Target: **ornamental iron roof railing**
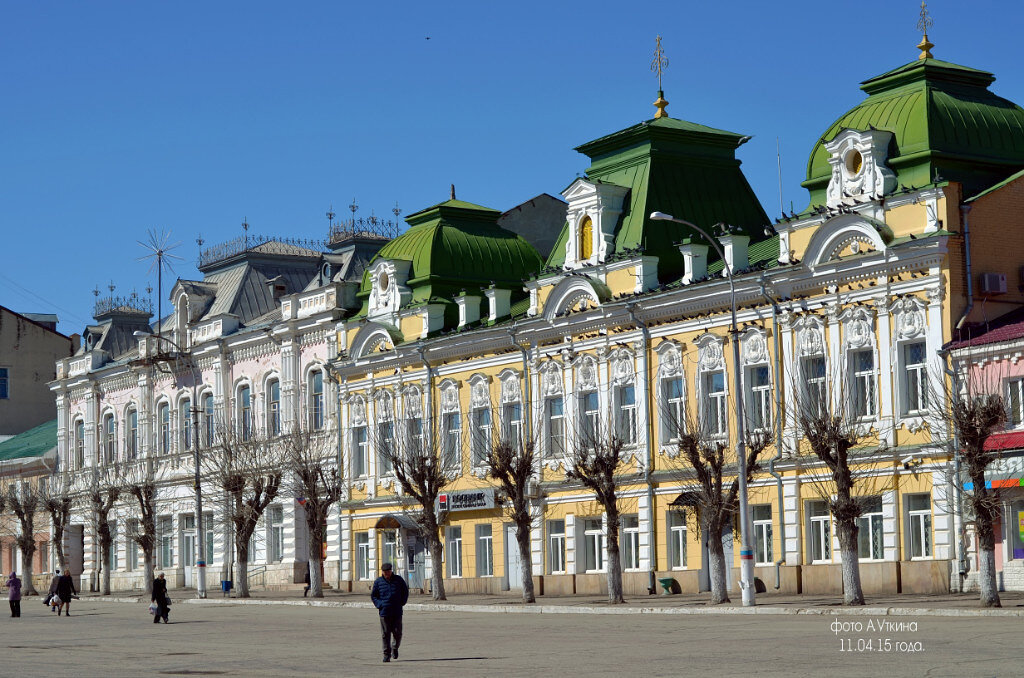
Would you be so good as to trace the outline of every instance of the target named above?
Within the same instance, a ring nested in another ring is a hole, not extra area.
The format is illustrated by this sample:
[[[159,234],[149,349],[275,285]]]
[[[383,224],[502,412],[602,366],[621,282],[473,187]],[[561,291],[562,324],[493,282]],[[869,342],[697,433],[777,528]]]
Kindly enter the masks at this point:
[[[401,222],[373,216],[363,218],[338,221],[331,224],[328,237],[328,245],[335,245],[348,239],[358,237],[382,240],[389,240],[398,236],[402,227]]]
[[[93,316],[97,318],[106,314],[135,315],[146,317],[152,316],[153,308],[151,300],[144,298],[133,292],[131,295],[123,297],[113,295],[96,299]]]
[[[198,266],[202,268],[230,258],[248,251],[255,251],[268,254],[309,256],[324,251],[325,242],[319,240],[291,238],[274,238],[257,235],[246,235],[215,245],[204,250],[200,253]]]

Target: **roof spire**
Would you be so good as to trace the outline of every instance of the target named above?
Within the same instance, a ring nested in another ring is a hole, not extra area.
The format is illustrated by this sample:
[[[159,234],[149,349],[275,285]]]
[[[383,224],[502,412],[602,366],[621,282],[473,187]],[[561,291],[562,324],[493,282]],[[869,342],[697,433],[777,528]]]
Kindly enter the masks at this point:
[[[454,184],[451,184],[450,189],[450,199],[455,201],[456,197],[455,188]]]
[[[921,31],[923,36],[921,41],[916,47],[922,51],[917,59],[922,60],[933,57],[930,50],[935,45],[928,40],[927,31],[934,23],[928,11],[926,2],[922,0],[917,28]]]
[[[656,36],[656,47],[651,67],[652,72],[656,73],[658,80],[658,98],[653,105],[658,109],[654,119],[669,117],[665,109],[669,102],[664,99],[662,85],[662,77],[663,69],[667,68],[669,63],[668,58],[664,56],[664,52],[661,43],[661,35]]]

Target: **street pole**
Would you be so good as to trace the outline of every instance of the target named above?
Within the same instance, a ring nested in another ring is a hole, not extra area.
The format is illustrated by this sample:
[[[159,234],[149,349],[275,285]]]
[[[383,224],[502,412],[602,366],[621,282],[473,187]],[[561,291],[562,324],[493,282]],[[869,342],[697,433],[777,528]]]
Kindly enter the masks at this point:
[[[690,227],[699,233],[712,244],[722,261],[729,281],[731,306],[730,341],[732,345],[734,398],[737,415],[737,444],[736,448],[740,522],[741,552],[741,578],[740,585],[742,597],[742,605],[746,607],[755,605],[754,568],[751,525],[748,502],[744,400],[742,396],[742,381],[739,344],[739,337],[736,314],[736,297],[733,270],[718,242],[697,225],[661,212],[652,212],[649,219],[670,221]]]
[[[199,422],[199,404],[197,400],[198,382],[202,378],[193,355],[187,354],[193,377],[191,410],[192,420],[192,442],[194,462],[194,482],[196,498],[196,510],[197,554],[196,560],[197,568],[197,597],[203,599],[207,597],[205,540],[200,469],[200,458],[199,441],[200,437]]]

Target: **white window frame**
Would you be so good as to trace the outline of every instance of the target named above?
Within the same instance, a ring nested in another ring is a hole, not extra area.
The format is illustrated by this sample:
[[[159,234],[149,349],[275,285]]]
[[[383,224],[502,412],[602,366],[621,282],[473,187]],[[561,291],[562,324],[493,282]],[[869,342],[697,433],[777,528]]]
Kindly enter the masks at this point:
[[[390,418],[379,418],[377,425],[377,440],[375,445],[377,454],[377,471],[378,475],[387,475],[393,473],[394,470],[386,453],[390,450],[394,449],[395,442],[394,427],[394,421]]]
[[[283,507],[279,505],[273,505],[268,508],[268,516],[267,521],[269,525],[268,532],[269,539],[267,559],[268,562],[282,562],[284,554],[284,530]],[[210,559],[209,553],[206,559]]]
[[[355,533],[356,559],[356,578],[360,581],[369,581],[371,576],[370,563],[370,535],[368,531],[364,531]]]
[[[906,506],[908,531],[907,540],[907,552],[910,560],[931,560],[934,556],[934,537],[932,529],[933,521],[931,495],[927,493],[915,493],[904,495],[904,501]],[[927,503],[927,508],[923,509],[911,507],[911,500],[915,498],[923,498]],[[921,549],[921,555],[915,555],[915,547],[920,543]]]
[[[726,383],[726,374],[723,369],[706,371],[701,373],[702,387],[702,397],[703,425],[708,435],[717,440],[728,438],[728,393]],[[719,389],[713,390],[717,376],[721,378],[721,385]]]
[[[216,431],[215,426],[215,400],[213,394],[208,393],[203,396],[204,426],[204,431],[206,438],[206,442],[207,446],[212,446],[216,443],[215,436]]]
[[[518,446],[521,446],[523,442],[523,406],[521,402],[515,401],[502,404],[502,433],[504,442]]]
[[[494,576],[493,526],[489,523],[476,525],[476,555],[477,577],[490,577]]]
[[[126,416],[126,438],[125,442],[126,448],[126,460],[133,461],[138,457],[138,412],[137,408],[133,407],[128,409]]]
[[[171,453],[172,440],[171,435],[170,408],[168,402],[164,401],[157,406],[157,420],[159,429],[158,448],[159,455],[167,455]]]
[[[490,405],[474,408],[470,411],[471,427],[470,437],[472,461],[473,465],[478,467],[484,465],[492,443],[493,419]]]
[[[193,433],[192,428],[192,419],[191,415],[192,405],[191,400],[188,396],[179,401],[178,406],[179,425],[181,434],[181,451],[186,452],[191,450],[192,438]]]
[[[599,393],[595,390],[590,390],[581,393],[577,399],[577,404],[579,419],[579,443],[584,446],[592,446],[600,437],[600,400]]]
[[[686,516],[682,511],[670,510],[668,514],[667,524],[668,532],[669,569],[676,571],[687,570],[687,533]]]
[[[461,526],[451,526],[446,529],[446,536],[445,551],[447,562],[447,570],[449,578],[460,578],[463,576],[462,561],[462,530]]]
[[[607,539],[605,527],[602,517],[581,518],[584,546],[582,564],[586,573],[599,573],[606,572],[607,564]]]
[[[828,503],[822,500],[808,500],[806,504],[808,540],[808,560],[812,563],[832,563],[832,536],[831,525],[832,519]],[[815,514],[815,509],[823,509]],[[819,548],[815,549],[816,544]]]
[[[639,440],[638,417],[638,404],[635,384],[627,383],[616,386],[614,391],[616,434],[623,443],[628,446],[637,444]]]
[[[567,572],[566,565],[566,529],[565,520],[548,520],[548,574],[564,574]]]
[[[103,449],[103,463],[109,465],[115,463],[117,459],[117,431],[116,420],[113,413],[106,413],[103,418],[103,436],[104,440]]]
[[[901,415],[905,417],[921,416],[927,413],[928,405],[928,351],[927,342],[923,339],[899,343],[899,353],[901,393]],[[922,350],[923,356],[921,362],[909,363],[909,351],[919,346]]]
[[[621,525],[622,541],[620,551],[622,558],[622,566],[625,571],[640,571],[640,535],[639,516],[635,514],[621,515]]]
[[[878,415],[877,363],[874,349],[869,347],[860,349],[850,349],[847,354],[850,378],[849,401],[850,412],[855,419],[862,420],[875,420]],[[871,362],[870,367],[863,367],[859,359],[864,356],[869,357]]]
[[[357,478],[363,478],[369,476],[369,438],[367,425],[352,427],[352,464],[353,476]]]
[[[678,433],[685,430],[686,403],[685,398],[685,380],[682,374],[664,377],[660,381],[660,388],[662,399],[661,416],[663,445],[678,443]],[[672,386],[678,384],[678,392],[673,391]]]
[[[766,431],[772,428],[772,407],[773,393],[771,369],[767,364],[756,364],[745,367],[748,411],[746,419],[754,431]],[[758,381],[754,375],[767,375],[763,383]]]
[[[1024,377],[1012,378],[1006,381],[1007,396],[1007,428],[1019,428],[1024,426]]]
[[[243,384],[238,387],[236,394],[237,402],[236,407],[240,438],[244,441],[251,439],[253,430],[252,405],[252,392],[251,387],[247,384]]]
[[[804,402],[802,406],[808,416],[820,415],[828,412],[829,402],[828,375],[828,358],[823,354],[803,356],[800,360],[800,370]],[[820,371],[816,369],[820,366]]]
[[[461,418],[459,411],[442,413],[442,466],[447,469],[457,469],[461,467],[462,459],[462,441]]]
[[[174,543],[173,520],[172,516],[159,516],[157,519],[158,551],[158,567],[162,569],[167,569],[174,566]]]
[[[325,424],[325,382],[323,370],[315,369],[310,372],[308,379],[309,396],[308,400],[309,404],[309,423],[310,429],[315,431],[322,430]]]
[[[398,553],[398,536],[396,530],[386,529],[381,531],[381,551],[382,563],[390,563],[397,567]]]
[[[277,378],[268,380],[266,391],[266,422],[267,434],[272,437],[277,436],[281,434],[281,411],[280,382]]]
[[[548,397],[544,399],[545,447],[546,457],[564,457],[567,451],[566,444],[565,415],[564,399],[562,395]],[[552,407],[557,401],[561,410],[556,416],[552,412]]]
[[[858,518],[858,556],[860,561],[877,561],[884,560],[885,551],[884,540],[884,527],[883,504],[881,496],[871,496],[858,499],[863,503],[872,505],[870,510],[865,509],[864,513]],[[865,546],[869,553],[864,553]]]
[[[80,469],[85,466],[85,422],[80,418],[74,421],[74,457],[73,468]]]
[[[772,508],[770,504],[752,505],[754,537],[755,565],[764,566],[773,564],[773,531]]]

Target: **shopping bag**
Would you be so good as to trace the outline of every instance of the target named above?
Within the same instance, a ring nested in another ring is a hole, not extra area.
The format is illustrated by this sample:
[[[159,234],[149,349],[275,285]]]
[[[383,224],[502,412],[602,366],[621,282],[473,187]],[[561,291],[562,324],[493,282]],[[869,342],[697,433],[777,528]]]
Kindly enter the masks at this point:
[[[148,610],[149,614],[156,616],[159,612],[159,608],[155,602],[150,604]]]
[[[169,595],[165,595],[165,604],[168,609],[172,604],[172,601]]]

